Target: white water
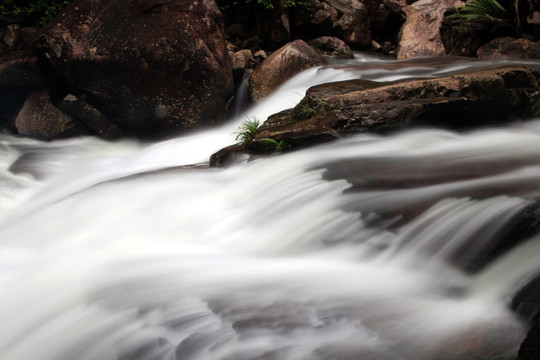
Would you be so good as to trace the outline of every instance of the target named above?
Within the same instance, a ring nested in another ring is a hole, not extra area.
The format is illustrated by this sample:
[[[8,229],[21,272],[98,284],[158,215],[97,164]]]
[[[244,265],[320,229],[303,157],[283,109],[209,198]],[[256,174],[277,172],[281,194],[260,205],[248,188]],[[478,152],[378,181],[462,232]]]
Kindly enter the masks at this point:
[[[213,152],[232,143],[231,133],[245,117],[263,118],[294,105],[312,84],[355,78],[383,81],[422,76],[431,77],[480,65],[476,62],[462,60],[445,63],[427,59],[417,62],[386,63],[365,61],[360,67],[309,69],[283,86],[274,96],[221,128],[153,144],[132,141],[106,142],[88,137],[47,143],[0,135],[0,359],[5,360],[43,360],[306,359],[420,360],[485,358],[515,353],[524,335],[523,323],[507,309],[510,297],[540,269],[537,259],[540,238],[534,238],[495,260],[475,275],[466,274],[458,265],[463,257],[482,257],[515,214],[540,195],[540,121],[461,134],[428,128],[385,137],[363,135],[306,150],[250,162],[242,161],[226,169],[172,168],[206,161]],[[457,173],[462,168],[472,176],[426,183],[380,188],[375,185],[421,174]],[[351,192],[346,173],[335,168],[349,169],[367,182]],[[389,227],[404,216],[403,225]]]

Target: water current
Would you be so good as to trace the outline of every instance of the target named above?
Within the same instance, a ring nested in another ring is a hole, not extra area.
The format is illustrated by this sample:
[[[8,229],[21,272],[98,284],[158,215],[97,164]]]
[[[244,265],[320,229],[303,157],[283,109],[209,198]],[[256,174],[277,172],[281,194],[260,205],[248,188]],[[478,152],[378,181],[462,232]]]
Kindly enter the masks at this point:
[[[90,137],[45,142],[0,134],[0,358],[4,360],[242,360],[246,359],[291,360],[303,359],[408,360],[480,359],[515,354],[526,330],[526,322],[509,308],[514,294],[540,271],[540,238],[534,236],[495,256],[489,251],[504,239],[509,224],[540,196],[540,119],[459,133],[438,129],[418,129],[386,135],[364,134],[303,150],[256,160],[241,157],[228,168],[216,169],[204,166],[212,153],[235,142],[231,134],[248,116],[260,119],[296,104],[311,85],[350,79],[382,81],[439,76],[499,64],[454,58],[391,61],[358,55],[354,62],[311,69],[297,75],[261,104],[250,108],[219,128],[152,143],[128,139],[109,142]]]

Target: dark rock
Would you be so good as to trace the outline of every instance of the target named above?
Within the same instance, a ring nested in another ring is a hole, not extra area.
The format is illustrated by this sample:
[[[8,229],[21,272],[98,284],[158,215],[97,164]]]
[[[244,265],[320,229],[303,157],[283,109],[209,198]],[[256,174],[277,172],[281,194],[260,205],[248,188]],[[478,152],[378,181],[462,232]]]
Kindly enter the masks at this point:
[[[496,123],[517,117],[526,118],[540,116],[540,95],[539,90],[540,70],[538,66],[508,66],[500,68],[482,70],[434,79],[418,80],[406,80],[388,84],[384,84],[361,80],[356,80],[333,83],[313,87],[308,90],[305,98],[293,109],[289,109],[269,117],[249,147],[249,151],[257,153],[257,143],[266,138],[285,141],[293,148],[310,145],[361,132],[384,132],[416,126],[430,125],[455,129],[466,129],[483,125]],[[389,181],[400,181],[393,175]]]
[[[342,29],[343,33],[343,40],[350,46],[354,48],[368,48],[371,43],[371,25],[369,15],[365,5],[356,0],[351,0],[351,4],[344,13],[342,17],[338,21],[338,22]]]
[[[490,58],[505,59],[540,59],[540,42],[534,42],[523,38],[517,39],[506,37],[504,38],[498,38],[479,48],[477,52],[478,57],[482,59]]]
[[[105,117],[101,112],[84,101],[69,93],[62,101],[59,107],[65,113],[80,121],[96,134],[106,139],[118,139],[122,134],[121,130],[112,122]],[[159,117],[158,113],[155,117]]]
[[[21,36],[21,29],[19,25],[17,24],[11,24],[13,25],[8,25],[6,29],[6,33],[4,34],[2,39],[4,43],[5,44],[6,44],[9,50],[13,50],[14,49],[20,44],[22,39]]]
[[[77,93],[86,94],[88,102],[110,118],[117,119],[117,123],[124,131],[144,136],[162,132],[170,129],[198,127],[213,123],[223,116],[229,100],[234,92],[231,63],[226,50],[221,14],[216,4],[210,0],[167,0],[158,2],[135,0],[128,3],[111,0],[76,0],[42,30],[39,37],[41,50],[52,66]],[[154,116],[157,108],[166,108],[167,117]]]
[[[538,316],[536,322],[528,333],[525,339],[521,345],[518,356],[518,360],[536,360],[540,359],[540,316]]]
[[[397,36],[403,23],[405,22],[406,17],[402,5],[395,1],[389,0],[362,0],[363,3],[366,7],[369,14],[371,25],[371,36],[378,41],[381,42],[389,41],[393,43],[397,42]]]
[[[46,83],[46,80],[39,63],[38,59],[35,57],[25,57],[24,55],[21,57],[0,57],[0,87],[30,87],[42,85]]]
[[[464,4],[459,0],[420,0],[411,5],[405,7],[406,17],[406,21],[401,29],[397,51],[397,57],[401,59],[426,56],[437,56],[447,54],[441,38],[440,31],[441,26],[444,17],[444,13]]]
[[[256,102],[261,101],[280,85],[291,77],[304,70],[314,66],[324,64],[325,60],[312,48],[302,40],[296,40],[287,44],[274,52],[255,69],[249,80],[249,91],[251,99]]]
[[[265,44],[271,48],[275,48],[290,40],[290,26],[288,9],[285,7],[284,0],[272,1],[274,8],[261,10],[255,13],[256,17],[257,33],[262,39]]]
[[[223,167],[233,159],[236,155],[244,153],[246,149],[243,145],[239,144],[235,144],[221,150],[217,152],[212,155],[209,161],[210,167]]]
[[[65,114],[50,102],[48,91],[42,90],[29,94],[22,108],[19,112],[14,122],[14,127],[18,134],[44,140],[50,140],[67,137],[83,135],[87,133],[85,129],[73,120],[69,115]]]
[[[309,41],[308,44],[322,52],[323,54],[330,55],[342,58],[354,58],[353,54],[350,48],[341,40],[335,37],[324,36],[324,37],[317,38]]]

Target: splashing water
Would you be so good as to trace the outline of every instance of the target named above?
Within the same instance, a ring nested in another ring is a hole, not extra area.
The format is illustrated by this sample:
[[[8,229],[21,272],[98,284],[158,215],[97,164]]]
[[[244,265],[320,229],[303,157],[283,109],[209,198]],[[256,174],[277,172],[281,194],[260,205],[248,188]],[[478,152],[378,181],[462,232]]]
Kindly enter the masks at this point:
[[[540,238],[532,237],[471,274],[465,270],[467,261],[485,256],[513,219],[540,195],[540,121],[462,134],[430,129],[416,130],[390,136],[361,135],[322,146],[256,161],[240,162],[226,169],[184,168],[178,166],[203,162],[216,150],[231,143],[230,134],[247,115],[261,119],[297,103],[310,85],[361,77],[381,82],[399,78],[436,76],[486,64],[470,61],[425,59],[418,62],[365,62],[356,68],[348,65],[311,69],[295,77],[265,101],[218,129],[153,144],[132,141],[106,142],[89,137],[47,143],[0,134],[0,352],[3,360],[43,359],[50,360],[347,359],[380,360],[465,359],[515,353],[524,333],[523,323],[507,308],[512,295],[540,270],[535,254],[539,251]]]

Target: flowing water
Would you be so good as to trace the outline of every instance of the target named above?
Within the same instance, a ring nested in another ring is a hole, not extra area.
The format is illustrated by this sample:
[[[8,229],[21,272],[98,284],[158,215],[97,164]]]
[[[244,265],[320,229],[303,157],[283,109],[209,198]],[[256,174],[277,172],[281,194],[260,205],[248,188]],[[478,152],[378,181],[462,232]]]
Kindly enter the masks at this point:
[[[5,360],[87,360],[312,359],[413,360],[478,359],[515,354],[526,330],[523,320],[510,310],[511,297],[539,271],[540,238],[533,237],[494,257],[490,251],[506,237],[508,225],[540,196],[540,119],[461,134],[437,129],[421,129],[384,136],[360,135],[313,148],[251,161],[243,157],[226,169],[211,169],[201,166],[213,152],[234,142],[231,133],[247,117],[265,118],[298,102],[310,85],[356,78],[380,81],[437,76],[493,64],[460,59],[428,59],[400,62],[359,57],[355,63],[308,70],[292,79],[266,101],[217,129],[155,143],[127,140],[107,142],[93,138],[62,140],[47,143],[0,134],[0,359]]]

